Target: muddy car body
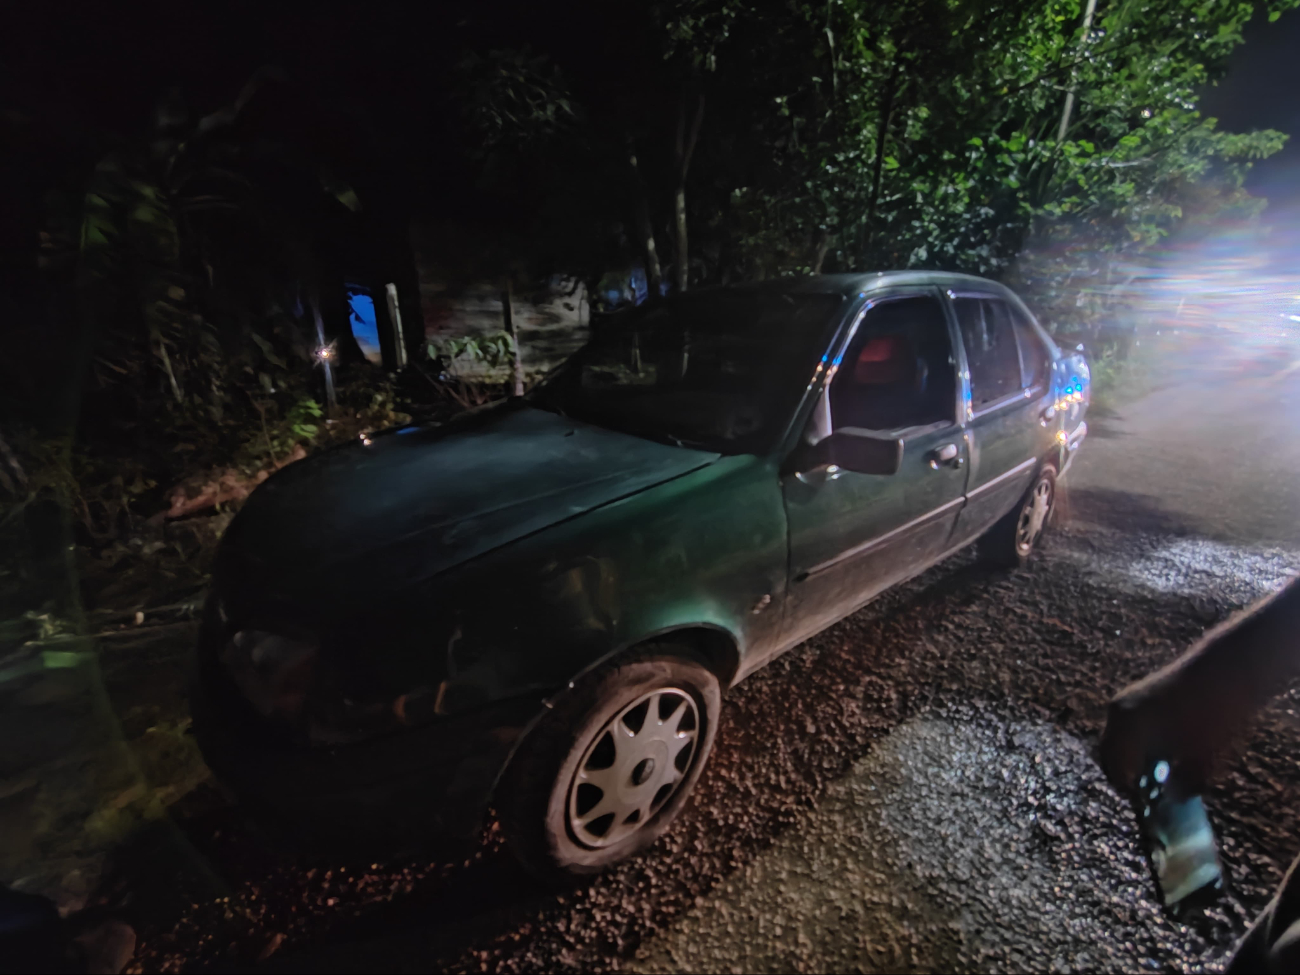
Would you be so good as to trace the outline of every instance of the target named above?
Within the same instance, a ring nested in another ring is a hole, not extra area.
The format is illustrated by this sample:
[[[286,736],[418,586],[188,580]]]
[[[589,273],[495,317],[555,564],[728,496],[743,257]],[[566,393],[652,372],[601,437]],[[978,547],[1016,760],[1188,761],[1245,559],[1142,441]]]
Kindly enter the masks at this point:
[[[252,494],[222,543],[201,639],[194,722],[206,757],[219,776],[255,804],[316,833],[377,837],[389,845],[474,834],[491,802],[516,852],[538,873],[590,874],[652,842],[679,811],[709,754],[722,690],[885,590],[977,540],[990,559],[1013,564],[1030,555],[1051,509],[1055,485],[1086,434],[1087,368],[1081,356],[1060,351],[1016,296],[997,283],[960,275],[904,272],[837,276],[688,294],[621,315],[525,398],[490,407],[437,428],[409,426],[289,466]]]

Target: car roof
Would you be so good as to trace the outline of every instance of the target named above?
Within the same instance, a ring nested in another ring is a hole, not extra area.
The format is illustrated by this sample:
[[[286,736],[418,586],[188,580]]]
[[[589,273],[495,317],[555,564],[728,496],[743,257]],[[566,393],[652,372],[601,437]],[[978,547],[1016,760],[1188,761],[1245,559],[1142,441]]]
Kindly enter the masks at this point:
[[[897,287],[934,286],[956,293],[973,292],[1003,296],[1034,317],[1023,301],[1012,289],[991,279],[969,274],[932,270],[897,270],[876,272],[827,274],[797,278],[780,278],[759,282],[699,289],[691,294],[720,293],[754,290],[782,294],[828,294],[848,298]],[[1046,342],[1054,357],[1060,356],[1060,349],[1048,331],[1038,325],[1039,337]]]
[[[896,270],[891,271],[827,274],[802,277],[785,277],[728,285],[714,285],[693,289],[688,295],[697,297],[730,293],[759,292],[786,294],[828,294],[849,297],[889,288],[926,285],[939,287],[952,291],[978,291],[1014,297],[1014,291],[991,279],[962,273],[931,270]],[[669,301],[676,297],[683,298],[688,296],[670,296]]]
[[[828,274],[790,280],[784,283],[788,290],[801,292],[830,293],[847,295],[865,293],[882,289],[901,286],[933,285],[951,290],[975,289],[1003,293],[1010,291],[1003,285],[990,279],[968,274],[930,270],[899,270],[877,272]]]

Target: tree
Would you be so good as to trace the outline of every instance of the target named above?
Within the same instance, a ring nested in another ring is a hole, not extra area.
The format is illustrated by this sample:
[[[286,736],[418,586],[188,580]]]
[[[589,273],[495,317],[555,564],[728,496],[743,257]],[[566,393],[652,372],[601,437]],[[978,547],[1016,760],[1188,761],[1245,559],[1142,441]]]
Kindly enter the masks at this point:
[[[1168,0],[1145,5],[1101,2],[1086,32],[1084,6],[1074,0],[1048,2],[929,0],[903,6],[842,1],[825,5],[755,6],[736,18],[728,46],[729,71],[718,75],[710,97],[723,124],[706,129],[696,154],[700,180],[718,188],[697,210],[697,225],[726,227],[732,238],[723,248],[742,277],[813,270],[935,266],[1000,275],[1025,248],[1070,255],[1056,266],[1079,279],[1094,278],[1118,260],[1163,238],[1181,218],[1181,199],[1192,184],[1213,184],[1231,201],[1247,164],[1281,146],[1279,133],[1225,134],[1195,110],[1196,89],[1216,77],[1252,11],[1250,5]],[[1070,287],[1059,277],[1028,282],[1063,311]],[[1064,137],[1057,139],[1073,92]],[[1274,13],[1296,3],[1285,0],[1270,7]]]
[[[330,348],[347,350],[351,335],[344,316],[330,301],[344,302],[336,242],[354,232],[362,203],[330,159],[305,151],[249,113],[264,113],[267,91],[284,85],[281,73],[268,69],[257,72],[233,101],[195,121],[176,90],[160,97],[151,127],[142,138],[104,132],[94,139],[86,174],[53,193],[42,245],[41,270],[53,293],[74,296],[64,310],[79,336],[70,369],[78,403],[84,390],[105,409],[84,410],[92,427],[122,414],[169,438],[185,427],[211,441],[237,417],[258,415],[298,370],[305,380],[319,340],[310,334],[324,313],[331,325]]]

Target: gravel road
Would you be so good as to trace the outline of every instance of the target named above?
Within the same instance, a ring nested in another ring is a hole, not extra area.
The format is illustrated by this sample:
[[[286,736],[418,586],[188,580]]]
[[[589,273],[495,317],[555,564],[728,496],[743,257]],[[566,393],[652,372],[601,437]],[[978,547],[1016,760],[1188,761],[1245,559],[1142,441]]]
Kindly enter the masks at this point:
[[[226,899],[199,901],[166,925],[140,920],[142,970],[218,965],[272,970],[635,971],[1190,971],[1216,968],[1299,848],[1293,811],[1300,809],[1300,723],[1295,689],[1279,698],[1208,801],[1232,881],[1224,904],[1183,925],[1158,907],[1131,811],[1104,781],[1091,756],[1111,693],[1168,660],[1211,625],[1300,569],[1300,440],[1289,427],[1300,393],[1291,352],[1213,360],[1172,342],[1158,390],[1111,417],[1092,417],[1093,432],[1072,472],[1051,542],[1033,566],[1011,573],[990,573],[966,552],[879,600],[751,677],[728,698],[713,760],[682,820],[649,854],[565,896],[538,889],[513,866],[492,829],[467,863],[278,864],[256,853],[228,814],[195,819],[185,829],[225,883]]]

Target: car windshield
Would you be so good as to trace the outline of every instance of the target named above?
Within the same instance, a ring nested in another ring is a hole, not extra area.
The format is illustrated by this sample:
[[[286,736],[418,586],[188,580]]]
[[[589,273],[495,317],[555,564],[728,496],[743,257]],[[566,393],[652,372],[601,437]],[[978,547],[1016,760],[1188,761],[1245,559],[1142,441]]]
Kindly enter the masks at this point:
[[[844,299],[839,295],[733,291],[688,296],[643,306],[616,315],[594,329],[590,341],[532,394],[535,404],[591,423],[654,439],[729,453],[763,452],[773,446],[793,411],[828,337],[827,329]]]

